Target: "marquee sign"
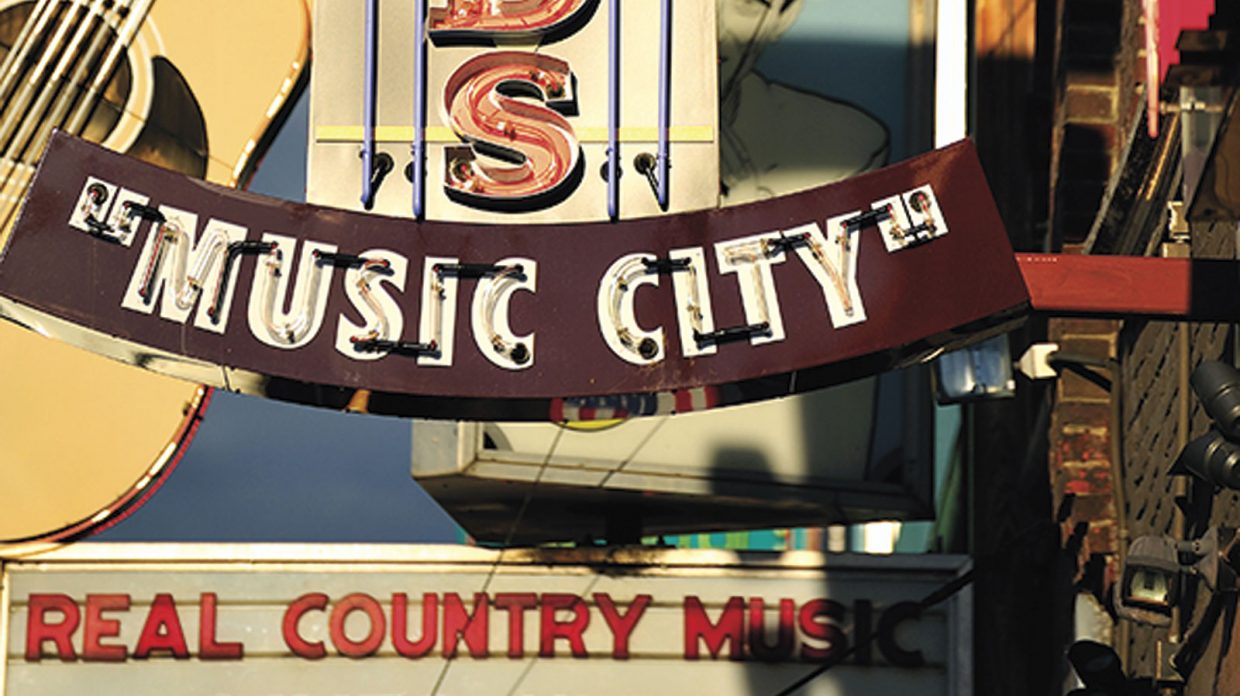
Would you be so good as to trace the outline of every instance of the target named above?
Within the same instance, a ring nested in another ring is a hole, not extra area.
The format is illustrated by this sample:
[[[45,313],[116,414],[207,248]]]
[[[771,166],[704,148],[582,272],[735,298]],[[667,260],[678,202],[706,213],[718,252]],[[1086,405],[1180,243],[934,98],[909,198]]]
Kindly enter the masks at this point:
[[[1027,305],[1027,294],[971,144],[962,143],[824,188],[744,206],[608,224],[494,226],[401,220],[266,199],[191,180],[62,135],[51,144],[0,265],[0,312],[38,331],[155,370],[229,388],[302,402],[406,415],[546,420],[601,401],[639,414],[691,410],[789,394],[833,384],[932,356],[1010,323]]]
[[[922,694],[969,694],[970,614],[965,557],[872,557],[810,553],[773,554],[649,549],[544,549],[502,552],[465,547],[249,545],[83,545],[14,563],[1,564],[4,592],[0,594],[0,695],[63,694],[88,681],[97,694],[181,693],[189,683],[205,693],[241,694],[438,693],[595,694],[774,693],[826,665],[833,665],[813,683],[825,693],[892,693],[901,687]],[[921,601],[936,594],[942,601],[923,608]]]

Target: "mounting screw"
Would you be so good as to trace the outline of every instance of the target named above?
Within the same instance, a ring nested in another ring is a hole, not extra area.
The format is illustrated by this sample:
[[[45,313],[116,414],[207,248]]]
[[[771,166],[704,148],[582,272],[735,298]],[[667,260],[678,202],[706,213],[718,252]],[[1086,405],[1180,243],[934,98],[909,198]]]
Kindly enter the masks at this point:
[[[914,210],[919,213],[924,213],[928,211],[930,206],[928,195],[923,191],[915,191],[910,198],[910,202]]]
[[[513,361],[518,364],[523,364],[529,360],[529,353],[528,349],[524,343],[517,343],[510,352],[510,356]]]
[[[600,168],[600,176],[604,182],[609,180],[608,173],[608,164],[605,160]],[[618,161],[616,169],[618,178],[623,177],[623,170]]]
[[[97,207],[102,205],[107,201],[109,193],[106,187],[98,182],[90,184],[87,188],[87,195],[93,206]]]

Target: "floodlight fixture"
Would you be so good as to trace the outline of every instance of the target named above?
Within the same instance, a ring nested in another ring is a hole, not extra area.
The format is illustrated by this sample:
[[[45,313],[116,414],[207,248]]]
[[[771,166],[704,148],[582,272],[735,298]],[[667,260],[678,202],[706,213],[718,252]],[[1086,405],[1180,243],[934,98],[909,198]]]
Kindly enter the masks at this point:
[[[1240,371],[1228,364],[1213,360],[1202,362],[1193,372],[1190,379],[1192,387],[1214,424],[1208,433],[1191,441],[1180,453],[1171,473],[1190,473],[1200,479],[1218,487],[1240,490]]]
[[[1199,479],[1218,487],[1236,490],[1240,490],[1240,445],[1227,439],[1221,432],[1213,428],[1208,433],[1189,442],[1181,452],[1173,466],[1172,473],[1190,473]]]
[[[1165,536],[1142,536],[1134,540],[1130,546],[1121,573],[1120,582],[1115,595],[1115,609],[1120,616],[1145,625],[1165,627],[1170,625],[1172,610],[1178,601],[1180,586],[1180,568],[1175,540]]]
[[[1172,610],[1180,603],[1184,589],[1184,578],[1191,576],[1199,579],[1212,592],[1235,589],[1236,585],[1236,568],[1240,561],[1235,529],[1213,527],[1198,539],[1180,541],[1164,536],[1141,536],[1132,542],[1124,562],[1114,601],[1116,612],[1122,617],[1148,626],[1165,627],[1170,625]]]
[[[1190,379],[1193,391],[1196,393],[1207,413],[1213,419],[1218,430],[1224,437],[1234,442],[1240,442],[1240,371],[1228,364],[1217,361],[1204,361],[1194,369]]]

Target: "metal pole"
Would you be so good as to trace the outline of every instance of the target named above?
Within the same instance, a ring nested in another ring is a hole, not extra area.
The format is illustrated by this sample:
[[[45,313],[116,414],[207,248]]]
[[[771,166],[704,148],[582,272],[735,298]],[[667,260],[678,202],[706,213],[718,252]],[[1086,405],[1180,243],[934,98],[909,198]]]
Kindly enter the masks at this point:
[[[672,15],[671,0],[661,0],[661,27],[659,71],[658,156],[659,171],[658,176],[657,199],[661,210],[667,211],[669,204],[670,145],[669,140],[671,88],[671,61]]]
[[[414,24],[415,28],[414,47],[413,131],[411,147],[412,161],[412,210],[414,218],[418,220],[423,219],[425,212],[425,143],[426,113],[426,75],[427,71],[426,50],[426,0],[414,0]]]
[[[618,135],[619,125],[620,83],[620,0],[609,0],[609,89],[607,175],[608,197],[607,201],[609,218],[613,221],[618,220],[619,210],[618,194],[619,190],[619,140]]]
[[[378,0],[368,0],[365,7],[364,44],[364,72],[362,170],[362,186],[361,203],[366,210],[373,206],[374,198],[373,182],[375,145],[375,125],[377,54],[376,45]]]

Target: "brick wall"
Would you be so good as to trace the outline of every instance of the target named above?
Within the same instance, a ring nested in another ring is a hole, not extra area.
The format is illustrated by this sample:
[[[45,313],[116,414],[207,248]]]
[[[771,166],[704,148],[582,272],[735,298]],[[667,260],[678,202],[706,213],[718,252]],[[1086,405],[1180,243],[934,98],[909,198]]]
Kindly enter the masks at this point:
[[[1129,0],[1061,0],[1056,62],[1058,91],[1055,102],[1052,141],[1051,200],[1050,204],[1052,247],[1069,249],[1084,242],[1096,217],[1107,185],[1121,158],[1123,135],[1131,124],[1136,104],[1134,82],[1136,20],[1140,3]]]
[[[1088,253],[1087,243],[1109,184],[1121,164],[1128,133],[1140,111],[1135,71],[1140,7],[1139,0],[1060,0],[1056,66],[1057,87],[1052,138],[1049,247],[1063,253]],[[1113,408],[1111,392],[1098,383],[1066,370],[1058,382],[1049,432],[1049,466],[1056,507],[1068,493],[1074,496],[1073,514],[1061,527],[1065,539],[1083,521],[1090,529],[1080,548],[1078,580],[1102,597],[1116,577],[1121,537],[1114,497],[1118,466],[1113,460]],[[1048,340],[1060,344],[1063,351],[1099,359],[1116,359],[1118,321],[1055,319],[1048,323]],[[1113,377],[1105,371],[1096,372],[1107,381]]]
[[[1051,483],[1057,508],[1066,494],[1073,495],[1072,513],[1061,529],[1065,542],[1080,521],[1088,523],[1088,532],[1080,548],[1078,580],[1095,585],[1091,589],[1103,597],[1117,573],[1118,529],[1114,494],[1115,470],[1112,453],[1112,394],[1102,383],[1113,379],[1109,371],[1096,368],[1077,368],[1089,371],[1096,379],[1091,380],[1072,370],[1063,370],[1056,386],[1055,403],[1048,436]],[[1097,320],[1062,319],[1050,321],[1050,340],[1059,344],[1062,352],[1104,360],[1115,359],[1118,322]],[[1087,569],[1101,570],[1090,577],[1083,576]]]

